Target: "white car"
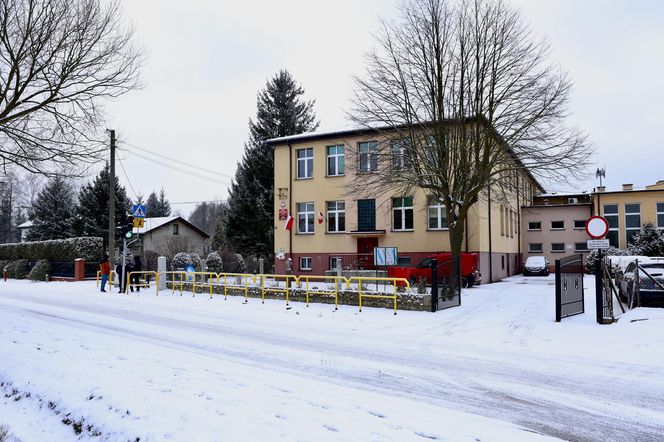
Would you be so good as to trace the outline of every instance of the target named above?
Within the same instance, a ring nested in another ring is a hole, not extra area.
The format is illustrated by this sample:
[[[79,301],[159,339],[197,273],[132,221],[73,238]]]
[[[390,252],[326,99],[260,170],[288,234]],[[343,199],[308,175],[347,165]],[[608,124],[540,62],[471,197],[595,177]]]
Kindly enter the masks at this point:
[[[532,256],[527,258],[526,262],[524,264],[524,276],[534,276],[532,275],[549,276],[549,261],[543,256]]]

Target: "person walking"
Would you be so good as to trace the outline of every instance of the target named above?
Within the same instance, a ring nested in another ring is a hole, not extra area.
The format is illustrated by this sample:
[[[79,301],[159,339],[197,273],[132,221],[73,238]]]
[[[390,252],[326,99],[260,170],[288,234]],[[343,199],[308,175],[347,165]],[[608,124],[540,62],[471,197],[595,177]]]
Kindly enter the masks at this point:
[[[133,293],[133,288],[135,285],[137,293],[138,292],[140,292],[140,285],[137,285],[140,283],[139,278],[140,274],[133,274],[131,278],[132,279],[130,287],[130,288]],[[134,261],[132,269],[133,272],[140,272],[142,269],[142,264],[141,259],[139,255],[135,255],[137,256],[134,256]]]
[[[107,255],[105,255],[102,259],[101,264],[100,262],[101,285],[101,292],[106,292],[105,287],[107,282],[108,282],[110,274],[110,265],[109,260]]]

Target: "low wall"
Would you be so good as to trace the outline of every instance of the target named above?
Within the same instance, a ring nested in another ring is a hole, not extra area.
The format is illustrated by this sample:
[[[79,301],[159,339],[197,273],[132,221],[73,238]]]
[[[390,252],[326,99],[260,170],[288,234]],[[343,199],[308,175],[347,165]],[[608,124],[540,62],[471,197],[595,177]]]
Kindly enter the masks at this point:
[[[430,311],[431,307],[431,296],[428,294],[424,295],[413,293],[397,293],[397,310],[425,311]],[[359,296],[358,292],[345,290],[338,293],[338,304],[359,307]],[[388,298],[384,299],[368,298],[363,297],[362,301],[363,307],[372,307],[394,309],[393,300]],[[309,303],[334,304],[334,293],[328,294],[309,294]],[[289,291],[289,301],[302,302],[306,302],[306,290],[300,288],[292,287]],[[244,288],[228,286],[228,296],[244,296]],[[248,297],[253,298],[261,298],[261,287],[248,287]],[[285,293],[266,292],[265,299],[276,299],[285,301]],[[198,287],[196,295],[209,295],[209,287]],[[224,286],[213,286],[213,293],[223,295],[224,291]],[[191,292],[192,288],[192,282],[185,282],[183,285],[183,290]],[[172,281],[166,283],[168,289],[172,289]],[[177,282],[175,292],[179,290],[179,284]],[[366,294],[373,294],[371,291]]]

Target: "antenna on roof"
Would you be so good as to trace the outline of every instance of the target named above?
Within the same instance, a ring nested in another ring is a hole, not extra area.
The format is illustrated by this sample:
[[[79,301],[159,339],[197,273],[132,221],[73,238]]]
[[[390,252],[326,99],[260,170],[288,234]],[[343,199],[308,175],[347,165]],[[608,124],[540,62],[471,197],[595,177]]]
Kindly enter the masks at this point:
[[[597,168],[596,173],[596,178],[599,178],[600,182],[600,187],[602,187],[602,178],[605,178],[605,168]]]

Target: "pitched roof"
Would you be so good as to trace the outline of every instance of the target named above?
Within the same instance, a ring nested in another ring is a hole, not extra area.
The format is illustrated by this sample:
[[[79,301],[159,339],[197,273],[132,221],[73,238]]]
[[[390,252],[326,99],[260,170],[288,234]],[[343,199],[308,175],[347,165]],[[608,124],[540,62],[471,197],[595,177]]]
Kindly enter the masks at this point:
[[[208,233],[188,221],[180,216],[170,216],[168,217],[163,217],[145,218],[144,227],[136,229],[137,234],[144,234],[158,229],[166,226],[176,221],[186,225],[196,231],[207,239],[211,236]]]

